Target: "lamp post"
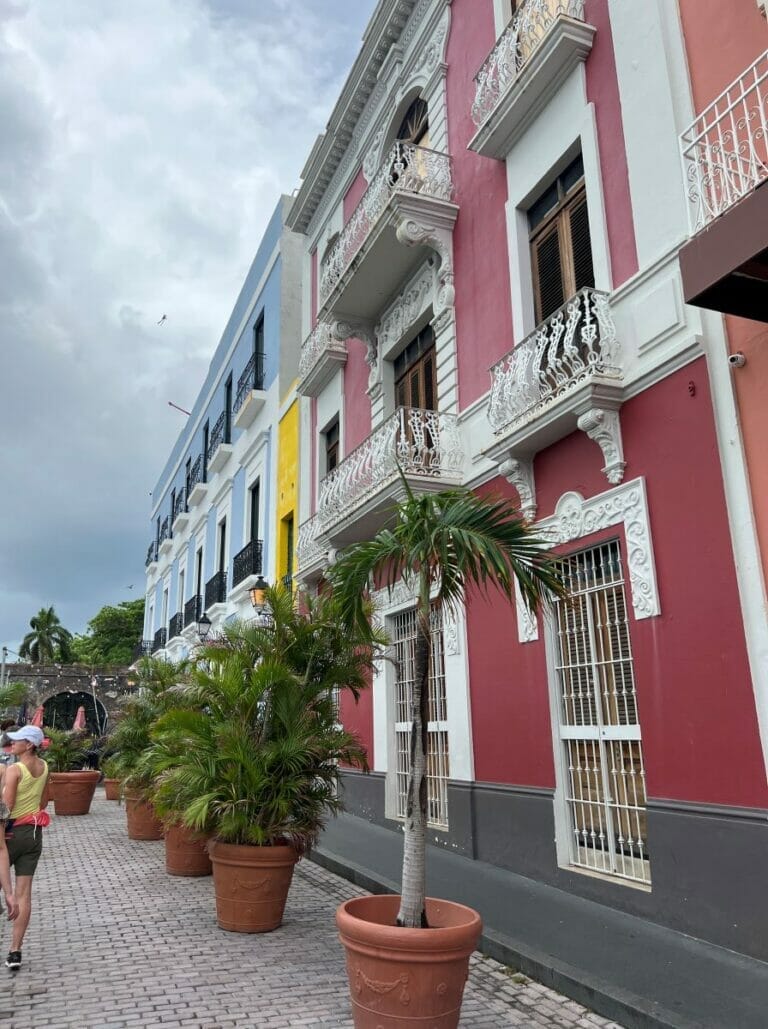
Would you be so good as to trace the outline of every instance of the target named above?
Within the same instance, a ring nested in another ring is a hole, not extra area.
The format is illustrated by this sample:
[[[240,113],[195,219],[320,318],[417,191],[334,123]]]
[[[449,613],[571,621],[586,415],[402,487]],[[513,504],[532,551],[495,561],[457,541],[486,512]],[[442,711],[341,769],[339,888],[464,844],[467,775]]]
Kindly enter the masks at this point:
[[[272,624],[272,620],[266,595],[269,585],[260,574],[256,581],[249,591],[251,601],[255,614],[255,619],[258,625],[262,627],[268,627]]]
[[[8,650],[7,646],[2,646],[2,654],[0,662],[0,688],[4,687],[5,679],[6,662],[7,660]]]
[[[212,624],[210,619],[204,611],[197,623],[197,634],[198,638],[201,643],[205,642],[210,632]]]

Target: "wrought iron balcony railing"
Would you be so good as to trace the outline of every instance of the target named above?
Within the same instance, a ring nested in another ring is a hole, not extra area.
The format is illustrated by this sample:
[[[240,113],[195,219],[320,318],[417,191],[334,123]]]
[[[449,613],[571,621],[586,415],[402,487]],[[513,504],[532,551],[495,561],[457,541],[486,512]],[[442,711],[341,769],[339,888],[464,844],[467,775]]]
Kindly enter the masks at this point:
[[[597,375],[621,380],[622,374],[619,364],[619,349],[608,294],[586,287],[570,299],[491,369],[492,384],[488,409],[488,419],[495,434],[525,424],[536,417],[591,376]]]
[[[289,572],[281,577],[281,583],[284,588],[289,591],[292,591],[293,585],[293,575]]]
[[[205,590],[205,608],[206,610],[216,604],[226,602],[226,580],[227,576],[225,571],[219,571],[206,583]]]
[[[264,389],[264,374],[265,356],[263,352],[255,352],[251,356],[238,380],[234,410],[238,412],[243,405],[249,393],[253,390],[259,391]]]
[[[237,585],[250,575],[262,575],[263,540],[251,540],[233,559],[233,587]]]
[[[169,640],[174,638],[180,635],[183,627],[183,616],[182,612],[178,612],[169,620],[168,637]]]
[[[525,0],[522,4],[475,77],[475,97],[471,112],[474,123],[479,126],[484,123],[540,44],[557,18],[562,15],[581,21],[584,19],[584,0]]]
[[[132,653],[133,660],[138,660],[143,657],[147,657],[151,655],[153,651],[153,640],[140,640],[134,647]]]
[[[202,610],[202,597],[198,594],[187,600],[184,606],[184,628],[199,621]]]
[[[182,486],[176,496],[174,502],[172,516],[173,521],[175,521],[179,515],[187,511],[187,505],[186,488]]]
[[[166,540],[172,538],[172,534],[170,524],[170,520],[168,516],[162,520],[158,541],[160,545]]]
[[[768,49],[748,69],[705,109],[681,137],[681,149],[690,206],[690,225],[692,234],[699,231],[768,179]]]
[[[148,548],[146,557],[145,562],[145,567],[147,567],[152,563],[157,560],[157,543],[154,539],[150,544]]]
[[[324,263],[319,288],[320,304],[326,301],[348,266],[363,245],[393,195],[397,192],[416,193],[442,200],[450,201],[453,191],[450,156],[446,154],[397,140],[386,156]]]
[[[327,538],[323,535],[319,517],[314,515],[301,524],[298,532],[296,554],[300,574],[305,568],[313,565],[324,557],[328,552],[330,545]]]
[[[165,647],[167,640],[167,633],[165,628],[161,628],[155,632],[152,647],[152,652],[154,652]]]
[[[299,362],[298,375],[299,381],[304,380],[322,357],[330,353],[345,360],[347,353],[347,347],[346,342],[339,341],[334,337],[330,324],[321,320],[314,328],[302,345]]]
[[[190,467],[189,480],[187,484],[188,493],[191,493],[194,487],[199,484],[204,484],[206,480],[205,473],[205,465],[202,452],[195,460]]]
[[[460,475],[463,459],[463,449],[457,416],[436,411],[413,408],[398,408],[395,413],[378,428],[328,475],[321,481],[318,508],[320,528],[336,521],[389,483],[398,479],[400,472],[409,477],[437,478]]]
[[[211,430],[209,438],[207,453],[208,462],[210,463],[212,458],[222,443],[229,443],[231,440],[225,439],[226,419],[226,412],[222,411]]]

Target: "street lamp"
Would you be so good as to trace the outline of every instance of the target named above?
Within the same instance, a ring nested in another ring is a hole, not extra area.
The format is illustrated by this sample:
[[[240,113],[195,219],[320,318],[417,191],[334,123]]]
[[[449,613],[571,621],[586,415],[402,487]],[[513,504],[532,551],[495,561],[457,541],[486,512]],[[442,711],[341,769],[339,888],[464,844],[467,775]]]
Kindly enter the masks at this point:
[[[204,612],[197,622],[197,636],[201,643],[205,642],[210,632],[212,624],[210,619],[205,612]]]
[[[260,574],[256,581],[249,591],[251,602],[255,612],[255,619],[257,624],[262,627],[268,627],[272,625],[272,620],[266,595],[269,585]]]

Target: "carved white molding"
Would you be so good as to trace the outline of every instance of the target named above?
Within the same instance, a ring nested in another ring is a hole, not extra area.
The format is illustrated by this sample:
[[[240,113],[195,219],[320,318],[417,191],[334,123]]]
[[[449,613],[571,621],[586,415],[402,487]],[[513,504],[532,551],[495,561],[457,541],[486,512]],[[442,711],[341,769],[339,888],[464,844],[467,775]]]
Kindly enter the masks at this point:
[[[535,485],[533,467],[533,458],[515,458],[511,456],[499,463],[499,472],[516,488],[520,501],[520,508],[527,520],[532,521],[535,517],[537,508],[535,493]]]
[[[558,502],[553,515],[536,523],[533,529],[551,545],[563,544],[615,526],[623,526],[626,543],[625,563],[634,614],[637,620],[658,616],[661,610],[655,571],[644,478],[638,477],[587,500],[576,492],[565,493]],[[522,601],[517,604],[520,643],[538,639],[538,626],[525,623],[521,632],[521,612],[523,608]]]
[[[440,258],[440,267],[435,269],[435,297],[434,308],[437,315],[447,308],[453,307],[455,296],[452,251],[452,233],[450,229],[418,221],[411,217],[402,219],[397,228],[396,235],[399,242],[407,246],[428,245],[436,251]]]
[[[538,622],[536,617],[528,608],[523,599],[522,594],[517,579],[515,579],[514,587],[515,591],[515,606],[518,630],[518,637],[520,642],[531,642],[538,639]]]
[[[434,285],[434,273],[430,264],[426,263],[404,289],[385,313],[376,329],[380,353],[384,358],[393,347],[398,344],[431,302]]]
[[[611,484],[616,485],[623,480],[625,465],[619,411],[601,408],[592,408],[579,417],[577,421],[578,428],[597,444],[602,451],[605,462],[602,470]]]
[[[458,623],[454,614],[449,608],[444,608],[443,613],[443,632],[444,652],[446,656],[455,656],[461,653]]]
[[[332,327],[332,332],[335,339],[342,342],[350,338],[360,339],[366,346],[365,360],[369,368],[369,390],[373,388],[378,378],[378,362],[379,350],[376,330],[371,322],[361,320],[345,319],[333,320]]]
[[[381,152],[384,133],[384,129],[382,126],[377,132],[373,138],[364,157],[362,165],[364,176],[367,182],[370,182],[379,166],[381,159]]]

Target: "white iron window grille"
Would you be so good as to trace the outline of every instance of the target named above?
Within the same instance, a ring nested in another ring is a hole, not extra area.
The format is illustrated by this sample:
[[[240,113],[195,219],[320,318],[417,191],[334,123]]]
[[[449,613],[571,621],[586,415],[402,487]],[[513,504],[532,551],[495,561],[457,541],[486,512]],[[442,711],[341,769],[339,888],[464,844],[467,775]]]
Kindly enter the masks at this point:
[[[558,688],[557,707],[559,734],[563,751],[564,791],[569,820],[569,855],[572,865],[642,883],[650,883],[650,867],[647,841],[645,777],[621,555],[617,540],[566,557],[561,565],[570,598],[556,603],[556,672]]]
[[[431,614],[432,647],[430,673],[428,681],[429,697],[427,772],[428,824],[441,828],[448,828],[447,786],[449,775],[449,748],[444,657],[443,621],[440,609],[433,607]],[[416,613],[414,608],[392,616],[396,676],[395,689],[395,726],[397,817],[404,818],[410,762],[411,702],[413,692],[416,628]]]
[[[682,157],[688,190],[691,231],[696,233],[768,179],[768,49],[748,69],[705,109],[681,137]]]

